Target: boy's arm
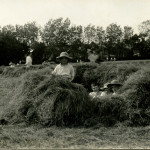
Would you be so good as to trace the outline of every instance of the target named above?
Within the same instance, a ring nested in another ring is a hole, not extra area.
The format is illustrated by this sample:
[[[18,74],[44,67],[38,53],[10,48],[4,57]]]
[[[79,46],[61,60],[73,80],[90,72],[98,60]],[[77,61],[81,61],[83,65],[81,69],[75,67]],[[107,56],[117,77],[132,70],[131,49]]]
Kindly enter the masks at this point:
[[[28,58],[29,57],[26,57],[26,61],[25,65],[27,65],[29,61]]]
[[[57,70],[58,66],[56,66],[54,70],[53,69],[52,74],[56,75],[57,74]]]
[[[75,74],[73,66],[71,68],[71,82],[74,78]]]

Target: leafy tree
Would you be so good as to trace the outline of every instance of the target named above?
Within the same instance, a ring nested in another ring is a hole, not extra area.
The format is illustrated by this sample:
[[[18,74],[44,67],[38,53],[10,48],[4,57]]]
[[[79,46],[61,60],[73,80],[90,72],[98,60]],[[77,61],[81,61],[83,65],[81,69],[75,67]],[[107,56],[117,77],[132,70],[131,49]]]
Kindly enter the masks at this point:
[[[82,41],[83,36],[82,38],[83,34],[82,36],[83,32],[82,26],[77,26],[73,25],[75,26],[71,26],[69,30],[69,43],[70,45],[76,41],[78,40],[79,42],[79,40]]]
[[[90,42],[95,42],[96,38],[96,29],[94,25],[89,24],[88,26],[84,27],[84,42],[88,44],[92,43]]]
[[[52,19],[48,21],[48,22],[45,26],[42,32],[41,36],[43,41],[46,45],[48,47],[47,49],[47,53],[49,50],[49,55],[52,55],[57,56],[60,52],[65,50],[68,49],[68,45],[70,44],[70,32],[69,34],[70,21],[67,17],[67,19],[63,21],[63,18],[59,18],[55,20],[52,20]]]
[[[129,44],[130,42],[130,47],[127,48],[126,53],[126,58],[130,59],[134,59],[133,58],[134,53],[137,53],[139,48],[138,46],[139,40],[139,36],[136,34],[134,34],[130,39]]]
[[[106,47],[107,45],[107,50],[108,56],[111,54],[117,54],[116,48],[118,43],[120,43],[122,38],[122,31],[121,27],[116,24],[113,23],[109,25],[106,29],[106,39],[107,43]]]
[[[21,60],[24,59],[24,55],[23,48],[24,50],[24,45],[22,44],[14,38],[15,37],[9,34],[5,34],[1,33],[0,38],[0,65],[8,65],[10,61],[11,62],[17,63]]]
[[[98,46],[98,53],[100,54],[101,52],[101,56],[102,58],[105,53],[105,39],[106,35],[105,34],[105,30],[101,27],[98,26],[96,29],[96,42]]]
[[[133,45],[134,41],[133,38],[134,40],[133,35],[133,31],[132,27],[126,26],[124,26],[123,34],[122,45],[122,51],[120,51],[120,56],[118,56],[122,59],[126,59],[124,58],[128,59],[132,57],[133,57]]]
[[[33,55],[33,64],[41,64],[44,60],[44,56],[46,47],[45,44],[40,42],[41,43],[37,42],[34,42],[33,45],[33,50],[34,48]]]
[[[36,22],[32,22],[30,23],[26,23],[26,24],[22,26],[23,25],[16,25],[16,38],[22,43],[27,43],[28,46],[32,47],[33,43],[36,41],[38,41],[40,26],[39,28],[36,24]]]
[[[143,35],[145,39],[145,40],[150,39],[150,20],[145,20],[147,21],[143,21],[138,27],[140,35]]]
[[[133,35],[133,31],[132,27],[126,26],[124,26],[123,38],[129,40]]]
[[[145,37],[144,39],[143,35],[140,34],[139,36],[139,40],[137,44],[137,46],[138,52],[139,52],[142,59],[149,59],[150,57],[150,40],[145,40]]]
[[[15,27],[12,25],[5,25],[7,26],[2,27],[1,32],[3,35],[7,35],[14,36],[14,38],[16,34],[15,31]]]

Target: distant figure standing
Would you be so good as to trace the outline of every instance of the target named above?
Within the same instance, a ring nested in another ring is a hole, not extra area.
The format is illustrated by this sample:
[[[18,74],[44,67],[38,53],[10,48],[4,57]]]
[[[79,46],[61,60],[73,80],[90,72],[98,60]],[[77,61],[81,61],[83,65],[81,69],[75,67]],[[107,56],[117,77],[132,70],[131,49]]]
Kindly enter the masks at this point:
[[[75,75],[73,66],[70,64],[69,65],[69,60],[73,59],[68,55],[68,54],[67,52],[63,52],[56,58],[60,61],[60,65],[59,63],[55,68],[53,72],[52,70],[52,74],[63,77],[64,78],[70,81],[71,81],[73,80]]]
[[[15,66],[15,64],[11,62],[9,64],[10,68],[14,68]]]
[[[31,52],[27,55],[26,59],[26,63],[25,64],[28,69],[31,65],[32,67],[32,53]]]

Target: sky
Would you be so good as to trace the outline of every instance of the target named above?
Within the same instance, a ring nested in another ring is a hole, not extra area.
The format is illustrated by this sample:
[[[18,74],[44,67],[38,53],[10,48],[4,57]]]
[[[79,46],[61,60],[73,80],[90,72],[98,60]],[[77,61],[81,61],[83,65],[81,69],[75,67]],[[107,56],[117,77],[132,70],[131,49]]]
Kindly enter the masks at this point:
[[[58,19],[59,17],[63,17],[63,19],[69,18],[72,24],[86,26],[90,24],[97,26],[101,26],[105,29],[109,25],[112,23],[115,23],[123,28],[125,26],[131,26],[136,33],[138,30],[138,25],[144,21],[150,20],[150,0],[0,0],[0,26],[2,27],[9,24],[14,25],[18,24],[23,25],[29,22],[36,21],[38,25],[43,26],[51,19]]]

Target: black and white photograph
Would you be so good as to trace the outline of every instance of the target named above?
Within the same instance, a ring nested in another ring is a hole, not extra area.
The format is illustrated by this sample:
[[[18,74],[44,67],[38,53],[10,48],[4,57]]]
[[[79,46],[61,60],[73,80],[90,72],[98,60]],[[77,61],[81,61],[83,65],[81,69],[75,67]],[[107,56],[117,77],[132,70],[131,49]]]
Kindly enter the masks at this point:
[[[150,149],[150,0],[0,0],[0,149],[103,149]]]

